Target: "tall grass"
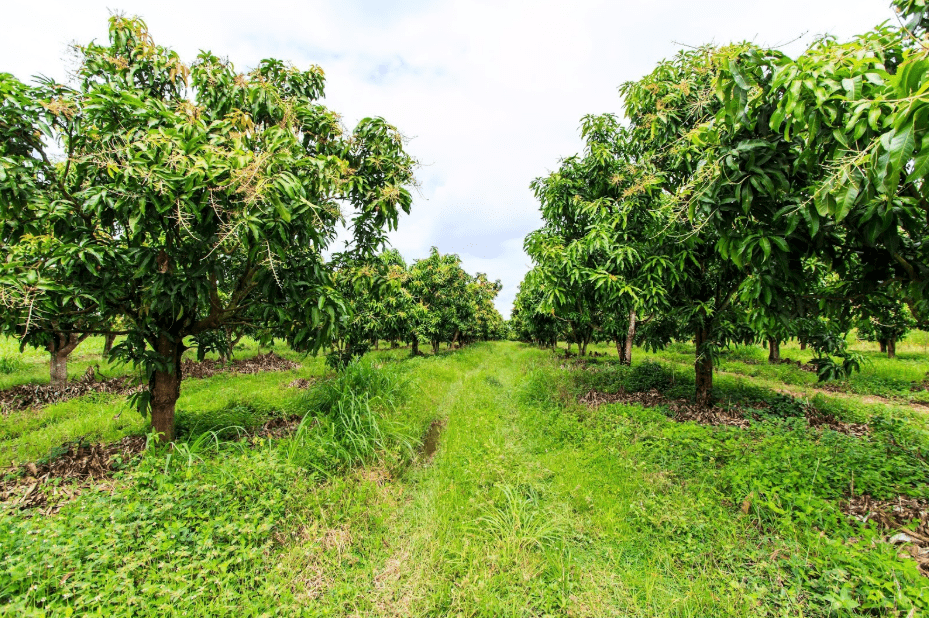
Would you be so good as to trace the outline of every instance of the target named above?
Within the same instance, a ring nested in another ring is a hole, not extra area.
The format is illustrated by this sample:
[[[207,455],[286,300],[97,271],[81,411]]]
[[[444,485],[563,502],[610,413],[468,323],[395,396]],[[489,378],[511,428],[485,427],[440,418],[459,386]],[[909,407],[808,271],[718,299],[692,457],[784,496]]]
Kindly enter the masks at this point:
[[[282,442],[281,448],[285,458],[289,463],[305,467],[327,476],[352,467],[373,464],[397,467],[411,460],[419,443],[400,423],[393,419],[396,407],[408,393],[409,380],[401,377],[395,368],[377,368],[371,360],[359,360],[348,365],[337,377],[324,383],[309,393],[304,402],[306,409],[304,419],[293,436]]]

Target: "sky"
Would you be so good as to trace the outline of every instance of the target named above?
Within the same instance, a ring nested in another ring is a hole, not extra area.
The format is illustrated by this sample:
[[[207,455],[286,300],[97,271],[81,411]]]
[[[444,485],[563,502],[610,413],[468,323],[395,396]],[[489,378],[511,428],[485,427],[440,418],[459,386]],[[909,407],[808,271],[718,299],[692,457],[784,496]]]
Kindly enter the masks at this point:
[[[269,56],[303,67],[320,64],[327,76],[325,105],[340,113],[349,129],[366,116],[383,116],[409,138],[407,149],[419,162],[412,214],[403,217],[390,242],[410,261],[428,256],[430,247],[459,255],[468,273],[484,272],[504,285],[496,306],[507,318],[519,283],[532,264],[522,249],[523,237],[542,223],[529,183],[557,169],[560,160],[578,152],[582,146],[578,131],[581,116],[592,113],[623,113],[617,86],[648,74],[657,62],[686,46],[748,40],[798,55],[818,35],[829,33],[844,39],[894,17],[887,0],[786,0],[758,3],[741,0],[535,1],[495,0],[404,1],[342,0],[231,2],[108,0],[21,2],[2,0],[0,70],[26,80],[37,73],[65,80],[70,42],[106,41],[108,15],[112,10],[144,18],[156,43],[175,49],[186,62],[203,49],[228,58],[243,72]]]

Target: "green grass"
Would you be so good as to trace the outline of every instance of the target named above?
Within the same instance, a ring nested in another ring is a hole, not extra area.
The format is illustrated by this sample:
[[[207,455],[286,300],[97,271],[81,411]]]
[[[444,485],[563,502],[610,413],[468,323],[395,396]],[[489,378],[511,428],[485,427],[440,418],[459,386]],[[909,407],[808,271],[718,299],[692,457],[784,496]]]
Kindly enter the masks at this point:
[[[924,340],[929,341],[929,333],[916,331],[898,345],[896,359],[889,359],[879,351],[878,344],[858,341],[849,336],[850,347],[864,357],[860,372],[853,373],[849,380],[837,383],[837,387],[846,392],[862,395],[872,395],[896,400],[905,403],[909,402],[929,405],[929,391],[911,392],[912,383],[925,380],[929,369],[929,352],[924,351]],[[759,346],[734,346],[722,354],[717,370],[726,373],[734,373],[764,381],[769,387],[775,383],[804,389],[810,393],[824,385],[818,384],[816,374],[789,364],[768,365],[766,348]],[[692,343],[676,343],[663,350],[652,353],[636,348],[633,354],[635,362],[646,359],[675,363],[690,371],[694,364],[695,349]],[[796,342],[781,343],[781,358],[808,363],[814,356],[811,350],[801,350]],[[615,350],[611,344],[591,344],[590,350],[615,355]]]
[[[321,359],[306,359],[298,371],[185,381],[181,441],[175,448],[151,451],[115,480],[83,495],[51,518],[11,512],[0,514],[0,615],[251,616],[845,616],[921,614],[929,603],[929,581],[875,530],[844,518],[839,507],[849,490],[881,497],[929,495],[929,442],[924,415],[902,404],[867,403],[854,396],[817,395],[812,404],[845,420],[871,423],[872,433],[864,439],[805,427],[796,402],[772,392],[782,382],[775,372],[753,377],[734,371],[717,375],[717,393],[732,401],[766,400],[773,405],[748,429],[673,422],[663,410],[619,405],[590,409],[574,402],[587,389],[656,389],[681,397],[694,387],[687,346],[677,346],[657,356],[638,353],[631,370],[598,360],[597,372],[562,370],[549,352],[510,342],[482,344],[432,357],[407,359],[405,350],[374,352],[344,373],[318,382],[308,393],[282,387],[297,376],[324,375]],[[49,405],[30,426],[24,413],[9,444],[54,444],[43,435],[54,427],[59,438],[76,438],[74,414],[93,414],[88,401],[74,410]],[[279,413],[306,415],[296,434],[279,440],[235,440],[222,426],[249,425]],[[417,445],[435,420],[444,424],[434,458],[416,455]],[[141,419],[126,409],[135,427],[108,426],[109,435],[141,430]],[[726,362],[755,368],[743,349]]]
[[[304,357],[279,344],[273,351],[302,365],[298,370],[244,375],[220,374],[204,379],[186,379],[177,406],[178,431],[182,434],[235,425],[256,425],[271,416],[289,414],[304,394],[298,389],[286,388],[296,378],[320,377],[326,373],[322,358]],[[23,462],[37,459],[62,443],[82,437],[92,441],[114,442],[125,435],[146,433],[147,421],[128,405],[127,397],[105,394],[93,394],[33,410],[18,411],[0,418],[0,463]],[[103,337],[94,337],[83,342],[72,355],[69,364],[69,376],[78,378],[88,366],[98,365],[106,377],[131,373],[131,367],[119,364],[107,364],[101,357]],[[28,351],[17,358],[23,366],[20,370],[0,377],[0,389],[16,384],[48,382],[47,354]],[[269,350],[259,348],[254,342],[246,341],[235,358],[247,358]],[[8,338],[0,341],[0,355],[18,350],[16,342]]]

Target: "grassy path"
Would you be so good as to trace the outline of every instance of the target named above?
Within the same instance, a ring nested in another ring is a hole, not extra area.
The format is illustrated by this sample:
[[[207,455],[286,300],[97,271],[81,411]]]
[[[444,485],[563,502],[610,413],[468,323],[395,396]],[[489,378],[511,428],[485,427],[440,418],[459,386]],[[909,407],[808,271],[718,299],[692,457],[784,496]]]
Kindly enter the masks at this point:
[[[662,472],[623,458],[622,450],[584,436],[578,423],[532,399],[533,381],[543,387],[547,377],[531,370],[542,357],[537,351],[510,343],[469,350],[429,366],[416,407],[429,406],[446,424],[434,460],[422,463],[397,484],[381,488],[384,523],[352,537],[355,547],[378,547],[377,554],[359,565],[340,564],[343,572],[329,574],[355,590],[356,595],[341,595],[341,610],[367,616],[694,616],[747,615],[754,603],[729,572],[731,557],[716,557],[747,543],[745,527],[737,520],[714,526],[729,517],[714,503],[704,503],[705,498],[673,482]],[[331,594],[319,599],[333,602]]]

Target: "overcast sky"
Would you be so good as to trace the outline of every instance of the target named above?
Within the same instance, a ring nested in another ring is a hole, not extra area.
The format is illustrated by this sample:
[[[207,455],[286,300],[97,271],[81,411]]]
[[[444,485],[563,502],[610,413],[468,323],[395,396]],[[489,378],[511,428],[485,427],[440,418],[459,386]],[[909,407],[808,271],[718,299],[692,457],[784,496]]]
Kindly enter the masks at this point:
[[[525,234],[540,225],[537,205],[528,187],[532,180],[558,167],[559,160],[579,151],[578,122],[585,113],[622,113],[617,88],[622,82],[639,78],[683,46],[749,40],[765,45],[785,45],[786,52],[797,55],[817,34],[832,33],[844,39],[894,17],[886,0],[785,0],[757,3],[742,0],[534,1],[376,1],[232,2],[92,0],[27,2],[3,1],[0,35],[0,70],[24,79],[40,73],[64,80],[68,43],[106,40],[106,21],[111,9],[144,18],[156,42],[174,49],[188,62],[202,49],[230,58],[241,71],[263,58],[276,57],[302,67],[319,63],[327,73],[326,105],[342,114],[349,129],[363,116],[383,116],[411,139],[407,149],[422,163],[412,215],[403,217],[391,243],[410,261],[427,256],[430,246],[460,255],[468,272],[485,272],[505,285],[496,305],[507,318],[517,286],[530,264],[521,247]]]

